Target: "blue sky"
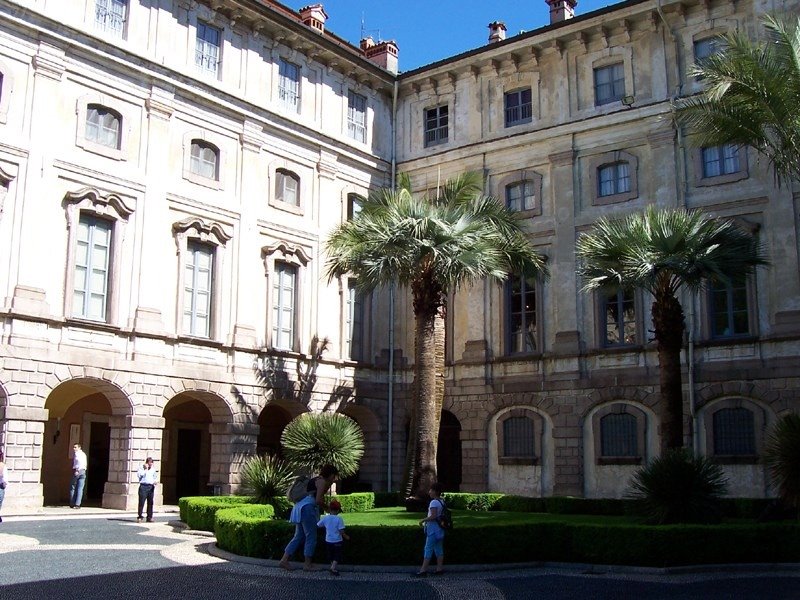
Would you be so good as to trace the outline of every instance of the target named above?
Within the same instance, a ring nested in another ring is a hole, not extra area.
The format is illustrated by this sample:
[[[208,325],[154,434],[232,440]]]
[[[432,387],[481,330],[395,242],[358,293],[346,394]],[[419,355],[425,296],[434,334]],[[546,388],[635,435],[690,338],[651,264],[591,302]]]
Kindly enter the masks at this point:
[[[407,71],[486,44],[488,37],[488,24],[493,21],[504,21],[509,38],[523,30],[528,31],[549,24],[549,7],[543,0],[396,0],[389,2],[378,0],[319,0],[329,17],[325,28],[357,46],[361,38],[361,22],[363,17],[367,34],[378,40],[395,40],[399,48],[400,71]],[[581,15],[614,3],[608,0],[579,0],[575,15]],[[315,2],[311,0],[283,0],[284,4],[295,10]]]

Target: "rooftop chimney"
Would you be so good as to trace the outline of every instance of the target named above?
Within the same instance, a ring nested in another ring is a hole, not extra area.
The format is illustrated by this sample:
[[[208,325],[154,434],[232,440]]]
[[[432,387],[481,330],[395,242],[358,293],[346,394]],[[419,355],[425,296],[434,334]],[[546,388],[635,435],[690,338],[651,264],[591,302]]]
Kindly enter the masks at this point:
[[[574,10],[578,0],[545,0],[550,7],[550,22],[551,24],[563,21],[574,17]]]
[[[323,8],[323,4],[314,4],[303,7],[299,11],[299,13],[302,23],[321,32],[324,32],[325,24],[328,17]]]
[[[505,40],[506,38],[506,33],[507,29],[504,23],[500,21],[496,21],[488,24],[489,30],[489,36],[488,41],[490,44]]]
[[[377,43],[370,37],[366,37],[360,41],[360,47],[367,59],[374,63],[391,72],[397,75],[398,69],[398,47],[395,41],[382,41]]]

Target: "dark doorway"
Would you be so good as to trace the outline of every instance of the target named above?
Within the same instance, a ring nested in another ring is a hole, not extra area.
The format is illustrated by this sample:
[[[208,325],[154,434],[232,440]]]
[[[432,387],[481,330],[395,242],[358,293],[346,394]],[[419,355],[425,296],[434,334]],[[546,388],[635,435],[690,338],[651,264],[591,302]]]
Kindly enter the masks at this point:
[[[462,450],[460,436],[461,426],[457,418],[448,411],[442,411],[437,451],[437,470],[438,480],[442,485],[445,491],[455,492],[459,491],[462,478]]]
[[[108,478],[110,447],[110,428],[108,423],[100,422],[91,422],[86,479],[86,487],[85,498],[92,503],[102,503],[105,484]]]
[[[200,471],[201,429],[178,429],[176,464],[176,498],[200,495]]]
[[[259,429],[259,433],[257,441],[257,453],[260,455],[267,454],[282,458],[283,456],[280,440],[284,429],[292,419],[291,414],[283,408],[274,404],[270,404],[265,407],[260,414],[258,419]]]

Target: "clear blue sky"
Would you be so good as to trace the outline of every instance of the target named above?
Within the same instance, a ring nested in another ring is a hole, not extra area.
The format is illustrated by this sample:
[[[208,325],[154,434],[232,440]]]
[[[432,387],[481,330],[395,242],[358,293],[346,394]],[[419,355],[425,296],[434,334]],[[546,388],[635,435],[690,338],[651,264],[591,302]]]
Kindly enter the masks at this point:
[[[361,23],[363,17],[366,33],[376,40],[395,40],[399,48],[400,71],[409,71],[422,66],[486,44],[488,39],[488,23],[495,21],[504,21],[508,37],[549,24],[549,8],[544,0],[397,0],[390,2],[383,0],[316,0],[322,3],[328,16],[326,29],[357,46],[361,38]],[[578,16],[617,2],[611,0],[579,0],[574,13]],[[310,4],[315,4],[315,0],[282,0],[284,4],[295,10]]]

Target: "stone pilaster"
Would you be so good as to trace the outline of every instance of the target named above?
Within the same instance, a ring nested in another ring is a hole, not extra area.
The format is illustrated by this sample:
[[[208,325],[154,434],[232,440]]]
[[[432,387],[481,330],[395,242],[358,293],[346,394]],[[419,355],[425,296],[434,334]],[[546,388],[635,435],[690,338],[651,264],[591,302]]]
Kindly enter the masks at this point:
[[[148,456],[153,457],[160,475],[162,470],[161,457],[163,431],[165,424],[165,419],[158,417],[124,415],[112,417],[110,424],[110,434],[111,440],[108,478],[104,488],[103,507],[125,510],[133,510],[138,506],[138,480],[135,474]],[[163,486],[156,485],[155,500],[157,506],[163,504]]]
[[[0,448],[4,448],[6,463],[8,467],[9,490],[6,494],[3,509],[10,512],[18,512],[31,509],[37,510],[43,505],[44,497],[40,474],[42,467],[44,425],[48,418],[48,410],[40,408],[32,408],[17,406],[0,406]]]

